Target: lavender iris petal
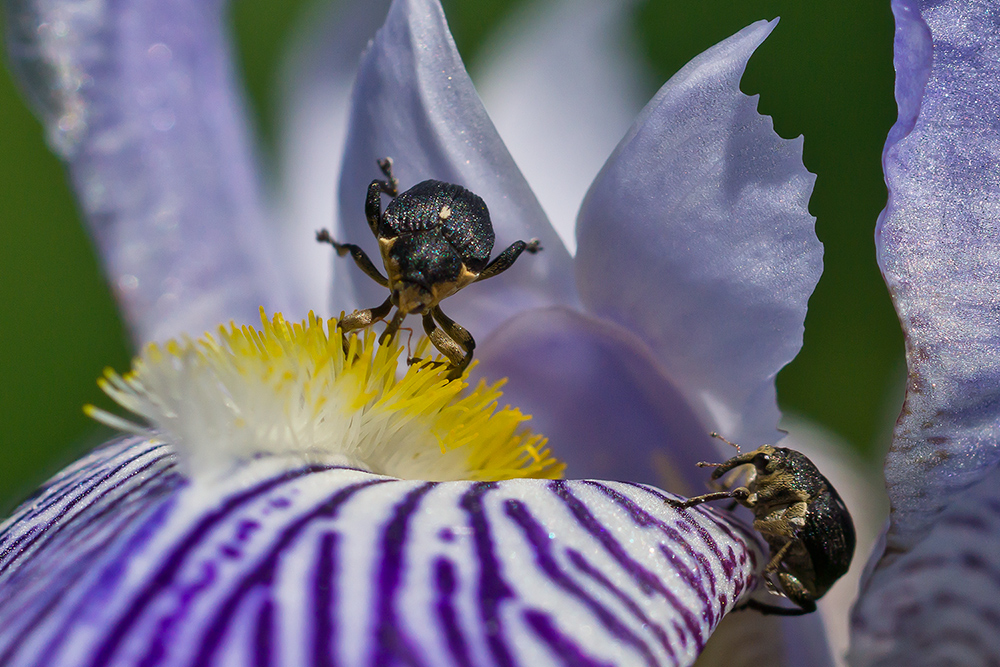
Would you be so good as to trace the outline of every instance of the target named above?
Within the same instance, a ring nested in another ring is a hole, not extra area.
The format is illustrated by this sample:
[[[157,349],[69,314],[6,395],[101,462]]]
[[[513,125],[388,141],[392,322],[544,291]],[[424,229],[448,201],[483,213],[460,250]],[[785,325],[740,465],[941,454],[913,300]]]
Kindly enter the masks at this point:
[[[47,128],[50,144],[67,162],[91,232],[136,343],[207,329],[224,320],[254,321],[260,304],[271,310],[294,306],[285,282],[272,263],[251,139],[243,116],[243,102],[232,71],[222,2],[197,0],[113,3],[102,0],[93,2],[14,0],[8,3],[8,48],[15,71]]]
[[[882,158],[890,197],[876,229],[879,262],[905,331],[909,377],[905,404],[886,463],[886,480],[893,511],[885,551],[865,586],[854,613],[854,664],[988,664],[1000,658],[996,624],[1000,614],[1000,558],[996,549],[998,505],[996,488],[1000,423],[1000,298],[996,287],[1000,240],[996,232],[1000,176],[995,163],[1000,144],[1000,25],[992,3],[936,2],[894,0],[896,88],[899,118],[889,135]]]
[[[822,252],[807,205],[814,178],[801,164],[802,139],[783,140],[774,133],[770,119],[757,113],[756,100],[741,93],[738,86],[748,58],[776,24],[761,20],[701,54],[668,81],[640,115],[592,185],[579,215],[576,272],[582,299],[590,312],[625,326],[643,338],[706,425],[743,444],[755,446],[778,438],[774,376],[801,349],[806,303],[822,271]]]
[[[287,466],[273,459],[261,459],[230,479],[211,485],[187,484],[175,471],[169,446],[132,439],[99,450],[56,480],[0,530],[0,662],[11,665],[217,665],[226,664],[373,665],[401,662],[419,665],[509,664],[690,665],[716,623],[755,583],[754,571],[763,558],[755,534],[706,512],[669,510],[658,490],[634,484],[588,481],[517,480],[493,483],[404,481],[341,468]]]
[[[360,67],[354,92],[339,193],[339,222],[345,239],[366,248],[373,257],[378,249],[364,216],[363,203],[369,181],[380,176],[375,157],[394,157],[394,170],[404,190],[429,177],[462,184],[486,200],[497,237],[495,254],[517,239],[539,238],[544,252],[523,257],[500,278],[484,282],[449,298],[442,306],[449,316],[482,338],[506,318],[525,308],[576,302],[571,259],[493,127],[464,68],[448,29],[441,6],[434,0],[396,0]],[[385,290],[343,259],[333,265],[337,295],[335,311],[348,306],[371,307],[385,300]]]

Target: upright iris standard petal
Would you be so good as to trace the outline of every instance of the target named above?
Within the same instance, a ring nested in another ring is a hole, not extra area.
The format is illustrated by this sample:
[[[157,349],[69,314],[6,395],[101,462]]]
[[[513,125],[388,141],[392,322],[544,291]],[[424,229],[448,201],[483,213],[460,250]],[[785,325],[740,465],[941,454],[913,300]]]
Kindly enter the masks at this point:
[[[522,258],[500,277],[476,285],[448,299],[442,306],[447,314],[479,337],[522,308],[576,302],[570,257],[497,134],[470,81],[447,28],[441,7],[436,0],[396,0],[360,67],[355,86],[339,194],[340,223],[344,240],[362,245],[377,262],[377,246],[364,216],[365,193],[371,180],[381,177],[375,159],[392,156],[402,191],[429,177],[462,185],[484,198],[497,236],[494,255],[518,239],[540,238],[543,252]],[[349,259],[337,258],[333,274],[339,295],[333,309],[376,306],[386,298],[385,290],[359,271]],[[350,285],[356,298],[343,299]]]
[[[284,196],[280,231],[285,271],[294,277],[294,285],[303,302],[318,311],[331,303],[332,269],[329,245],[316,243],[316,230],[330,227],[336,219],[336,191],[346,138],[350,93],[361,55],[386,16],[390,0],[341,0],[320,5],[303,22],[298,39],[282,70],[280,100],[283,107],[280,166]],[[345,306],[337,304],[337,312]]]
[[[398,480],[349,469],[312,466],[289,469],[277,458],[260,459],[218,485],[186,484],[174,470],[168,445],[133,439],[105,447],[57,479],[0,531],[0,659],[4,664],[62,666],[275,664],[294,665],[566,665],[690,665],[718,620],[754,585],[761,556],[754,535],[707,512],[667,510],[662,492],[640,485],[586,481],[428,482]]]
[[[222,319],[253,320],[259,305],[288,307],[283,282],[273,266],[264,229],[259,185],[240,95],[235,84],[223,27],[223,3],[217,0],[141,1],[10,0],[7,4],[8,48],[14,69],[45,124],[51,145],[67,162],[88,223],[135,340],[140,342],[186,331],[200,332]]]
[[[586,190],[646,99],[639,65],[641,58],[631,34],[630,15],[633,3],[628,0],[559,0],[555,2],[529,3],[520,14],[500,31],[498,43],[484,47],[483,67],[475,71],[477,86],[493,120],[564,243],[572,253],[576,249],[575,223]]]
[[[893,1],[896,20],[895,59],[899,115],[882,155],[890,199],[876,230],[879,261],[906,335],[908,374],[906,400],[886,463],[886,480],[893,511],[885,549],[854,609],[854,665],[994,664],[1000,657],[997,630],[1000,613],[1000,556],[996,548],[1000,527],[1000,501],[997,496],[1000,421],[1000,297],[997,288],[1000,271],[1000,178],[996,157],[1000,149],[1000,20],[990,3]]]
[[[696,463],[711,456],[712,444],[707,429],[696,417],[680,392],[672,385],[646,345],[628,330],[570,309],[554,308],[528,311],[504,323],[481,348],[480,364],[473,374],[485,377],[508,377],[503,397],[532,415],[531,427],[544,434],[566,464],[568,477],[601,477],[661,485],[681,495],[696,495],[704,490],[703,482],[694,482],[687,473],[697,473]]]
[[[821,250],[807,206],[814,178],[801,165],[801,139],[783,140],[774,133],[769,118],[757,114],[755,98],[745,96],[737,88],[748,58],[775,25],[763,21],[754,24],[697,57],[670,80],[644,110],[598,176],[586,198],[578,222],[577,278],[582,300],[590,311],[633,330],[646,342],[707,425],[748,446],[775,440],[777,418],[774,375],[800,350],[807,301],[821,273]]]

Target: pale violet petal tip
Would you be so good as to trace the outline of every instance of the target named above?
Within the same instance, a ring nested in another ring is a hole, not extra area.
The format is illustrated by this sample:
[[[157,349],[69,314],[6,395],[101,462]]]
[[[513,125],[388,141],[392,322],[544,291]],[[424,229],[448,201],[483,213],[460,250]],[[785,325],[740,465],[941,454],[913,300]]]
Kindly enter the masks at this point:
[[[318,313],[328,313],[332,281],[331,246],[316,242],[316,231],[335,225],[338,177],[346,141],[348,110],[351,90],[362,54],[386,15],[390,0],[340,1],[320,4],[302,20],[298,36],[282,70],[282,132],[279,145],[283,196],[279,229],[280,249],[284,256],[282,263],[306,306]],[[285,313],[289,318],[306,316]]]
[[[629,0],[561,0],[549,3],[528,3],[483,50],[481,70],[473,74],[489,113],[560,236],[572,253],[576,247],[575,227],[577,215],[587,188],[644,103],[641,60],[631,36],[629,19],[634,3]]]
[[[592,312],[635,331],[649,346],[708,426],[750,447],[778,438],[774,377],[800,350],[807,302],[822,272],[822,251],[807,207],[814,179],[801,162],[802,139],[785,140],[774,134],[771,119],[756,112],[756,99],[739,92],[739,83],[748,59],[776,23],[759,21],[700,55],[669,80],[644,110],[598,176],[587,195],[578,222],[577,280],[583,302]]]
[[[718,620],[756,585],[763,557],[755,534],[707,510],[671,510],[662,492],[641,485],[591,481],[516,480],[496,483],[404,481],[341,468],[289,468],[277,460],[260,459],[233,477],[213,485],[185,482],[175,470],[168,446],[129,439],[99,451],[57,479],[0,530],[0,658],[4,664],[62,666],[275,664],[372,666],[393,663],[447,665],[691,665]]]
[[[497,237],[494,255],[518,239],[540,238],[543,252],[523,256],[505,274],[473,286],[444,302],[448,315],[480,336],[514,313],[530,307],[576,302],[570,257],[494,129],[462,63],[437,0],[396,0],[362,63],[354,89],[339,194],[339,234],[364,248],[378,262],[377,245],[363,213],[368,183],[381,176],[375,160],[385,157],[393,157],[395,174],[403,191],[428,178],[461,184],[485,199]],[[385,290],[355,267],[348,257],[334,259],[335,309],[376,306],[386,298]]]
[[[995,232],[1000,216],[1000,172],[995,168],[1000,139],[1000,18],[984,4],[958,2],[893,2],[897,22],[895,57],[900,118],[887,140],[883,158],[890,198],[879,220],[877,243],[879,260],[907,339],[908,379],[906,401],[886,464],[886,478],[894,513],[887,546],[889,553],[907,550],[918,540],[944,506],[1000,463],[996,441],[1000,431],[1000,299],[996,284],[1000,261],[1000,239]]]
[[[12,66],[47,129],[50,144],[66,160],[92,234],[135,340],[140,342],[186,331],[200,332],[230,318],[255,322],[260,304],[272,309],[287,305],[286,291],[268,253],[259,183],[241,97],[236,86],[224,26],[224,2],[196,0],[142,2],[9,0],[7,4],[8,50]]]

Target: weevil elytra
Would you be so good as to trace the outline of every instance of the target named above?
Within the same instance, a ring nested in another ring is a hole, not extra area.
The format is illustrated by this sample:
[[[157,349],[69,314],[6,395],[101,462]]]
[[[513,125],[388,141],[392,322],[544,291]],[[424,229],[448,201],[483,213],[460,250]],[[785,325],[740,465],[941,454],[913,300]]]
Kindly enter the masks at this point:
[[[459,378],[472,360],[475,344],[473,335],[442,313],[440,302],[470,284],[496,276],[509,268],[523,251],[535,254],[542,249],[538,240],[516,241],[490,262],[495,236],[486,204],[480,197],[460,185],[427,179],[399,195],[397,181],[392,172],[392,159],[387,157],[376,162],[387,180],[373,180],[368,187],[365,209],[368,224],[377,239],[387,277],[383,275],[359,246],[335,241],[327,230],[317,232],[317,241],[331,243],[341,257],[350,253],[361,270],[378,283],[390,290],[390,295],[381,305],[365,310],[357,310],[341,319],[339,325],[345,332],[362,328],[384,319],[395,305],[396,311],[380,338],[381,343],[397,332],[404,318],[410,313],[422,315],[424,329],[433,344],[451,362],[450,379]],[[393,198],[383,213],[381,206],[381,193]]]
[[[795,450],[765,445],[743,454],[738,446],[713,432],[711,435],[735,447],[738,454],[724,463],[698,463],[703,467],[715,467],[711,479],[717,481],[740,466],[751,465],[744,485],[679,501],[669,499],[666,503],[679,508],[687,508],[712,500],[731,499],[752,510],[755,517],[753,525],[769,544],[770,558],[763,571],[764,579],[770,590],[791,600],[798,608],[764,604],[752,599],[742,607],[756,609],[764,613],[786,615],[802,615],[816,610],[816,603],[849,568],[855,548],[856,540],[852,519],[844,503],[831,484],[808,458]]]

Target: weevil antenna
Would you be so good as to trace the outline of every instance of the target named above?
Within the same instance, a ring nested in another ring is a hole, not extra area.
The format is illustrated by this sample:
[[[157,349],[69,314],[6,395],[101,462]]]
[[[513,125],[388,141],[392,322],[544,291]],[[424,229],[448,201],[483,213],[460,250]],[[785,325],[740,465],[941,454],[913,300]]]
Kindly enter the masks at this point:
[[[713,431],[709,433],[710,437],[718,439],[730,445],[736,449],[738,454],[742,452],[739,445],[735,443],[730,441],[718,433]]]

